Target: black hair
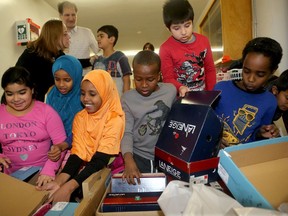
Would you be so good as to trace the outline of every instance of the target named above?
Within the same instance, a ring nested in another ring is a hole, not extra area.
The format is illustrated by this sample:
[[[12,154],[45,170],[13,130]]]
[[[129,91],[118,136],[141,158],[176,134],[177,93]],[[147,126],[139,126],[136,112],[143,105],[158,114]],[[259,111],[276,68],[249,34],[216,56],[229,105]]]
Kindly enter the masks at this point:
[[[243,50],[242,55],[242,61],[243,63],[245,59],[247,55],[247,54],[252,52],[257,53],[263,54],[266,57],[270,58],[270,70],[274,72],[277,69],[280,62],[282,58],[283,52],[281,47],[279,43],[275,40],[271,38],[265,37],[258,37],[253,39],[248,42]]]
[[[157,66],[157,71],[160,72],[161,66],[161,61],[159,55],[152,51],[148,50],[145,50],[138,52],[135,56],[132,63],[133,68],[135,64],[146,65],[151,65],[156,64]]]
[[[107,34],[108,36],[108,38],[113,37],[115,38],[113,46],[115,46],[117,42],[118,38],[118,29],[112,25],[105,25],[101,27],[97,30],[97,34],[100,30],[101,31]]]
[[[1,84],[1,86],[4,90],[9,84],[13,84],[16,83],[21,85],[22,84],[30,88],[31,90],[34,89],[35,85],[32,79],[32,77],[29,71],[23,67],[19,66],[14,66],[16,67],[11,67],[5,71],[2,77]],[[2,94],[1,103],[2,103],[6,104],[5,93],[5,91],[3,95]],[[35,91],[34,94],[33,93],[32,98],[35,98]]]
[[[70,7],[74,8],[76,13],[78,12],[78,8],[77,8],[76,4],[73,3],[68,1],[64,1],[60,3],[58,3],[58,10],[59,14],[63,15],[64,8],[72,8]]]
[[[148,47],[148,50],[154,51],[155,49],[152,43],[148,42],[144,44],[143,49],[143,50],[147,50]]]
[[[274,84],[277,88],[280,93],[280,91],[284,91],[288,90],[288,69],[283,72],[281,74],[275,81],[275,84]]]
[[[194,12],[192,7],[188,0],[169,0],[167,1],[166,1],[163,7],[163,19],[166,26],[169,30],[172,24],[179,24],[187,21],[190,20],[193,22],[194,18]]]

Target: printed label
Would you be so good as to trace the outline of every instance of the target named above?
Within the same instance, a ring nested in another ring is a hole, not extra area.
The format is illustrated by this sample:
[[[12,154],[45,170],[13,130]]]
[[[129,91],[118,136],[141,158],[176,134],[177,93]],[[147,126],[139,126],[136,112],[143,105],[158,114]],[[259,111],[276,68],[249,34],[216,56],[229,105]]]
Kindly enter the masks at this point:
[[[51,209],[51,210],[56,211],[63,211],[63,209],[67,206],[68,202],[57,202]]]
[[[207,184],[208,182],[208,174],[207,174],[205,175],[204,175],[196,177],[194,175],[190,176],[190,184]]]

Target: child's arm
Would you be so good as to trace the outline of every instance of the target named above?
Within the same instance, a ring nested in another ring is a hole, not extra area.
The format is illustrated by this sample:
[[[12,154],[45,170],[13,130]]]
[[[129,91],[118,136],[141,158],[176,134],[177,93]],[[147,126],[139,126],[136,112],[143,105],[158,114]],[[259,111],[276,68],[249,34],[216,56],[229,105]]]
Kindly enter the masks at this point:
[[[176,80],[175,75],[174,66],[171,54],[169,53],[171,52],[169,47],[165,46],[161,46],[160,49],[159,54],[161,61],[161,70],[163,78],[163,82],[170,83],[172,83],[176,88],[178,92],[180,90],[178,89],[182,86],[184,86]]]
[[[130,107],[129,106],[129,101],[127,101],[126,94],[122,97],[122,106],[123,110],[125,113],[125,132],[123,137],[121,141],[121,150],[124,160],[124,164],[125,166],[124,171],[122,177],[124,179],[126,179],[127,183],[131,184],[135,184],[136,183],[134,179],[135,178],[137,178],[138,185],[140,182],[140,178],[141,174],[133,158],[133,152],[134,138],[133,140],[134,134],[134,117]]]
[[[127,183],[135,185],[136,183],[134,179],[135,178],[137,179],[137,183],[140,184],[140,179],[141,175],[142,175],[137,166],[133,158],[133,154],[130,152],[126,152],[123,157],[124,158],[125,166],[125,168],[122,177],[123,180],[126,179]]]
[[[127,91],[128,90],[130,90],[130,75],[132,74],[131,69],[127,56],[126,56],[123,54],[121,58],[119,60],[119,65],[121,69],[122,73],[123,87],[122,91],[123,93]]]
[[[60,148],[55,145],[61,144],[61,148],[61,150],[64,145],[63,142],[65,141],[66,137],[64,126],[60,117],[56,111],[51,107],[47,105],[46,122],[46,129],[52,141],[53,145],[57,147],[54,149],[60,149]],[[58,161],[54,162],[52,160],[48,159],[42,169],[40,174],[50,176],[55,178],[55,174],[59,168],[65,155],[66,151],[65,150],[63,151],[57,153],[59,153],[58,157],[59,157]]]
[[[129,90],[130,90],[131,81],[130,80],[130,75],[126,75],[122,77],[123,81],[123,93]]]
[[[93,156],[91,160],[88,162],[86,164],[85,168],[77,175],[72,178],[80,185],[82,185],[83,180],[84,181],[90,176],[94,173],[102,169],[107,166],[111,157],[112,156],[105,153],[100,152],[96,152]],[[64,173],[64,170],[63,171]]]

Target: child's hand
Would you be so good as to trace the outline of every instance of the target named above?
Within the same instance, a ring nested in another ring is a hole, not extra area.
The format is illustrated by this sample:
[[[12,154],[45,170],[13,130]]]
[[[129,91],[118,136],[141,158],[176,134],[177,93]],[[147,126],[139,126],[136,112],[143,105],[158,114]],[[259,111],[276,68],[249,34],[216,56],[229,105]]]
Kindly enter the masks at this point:
[[[189,88],[186,86],[181,86],[179,89],[179,95],[180,97],[184,97],[187,91],[188,92],[189,92]]]
[[[96,59],[100,58],[99,57],[98,55],[94,55],[90,57],[90,64],[93,65]]]
[[[46,202],[49,203],[53,201],[53,194],[60,188],[59,184],[55,181],[52,181],[44,185],[40,186],[37,185],[36,188],[36,190],[41,191],[48,191],[49,193],[49,200]]]
[[[137,180],[137,184],[140,184],[140,178],[142,175],[137,166],[135,162],[131,153],[127,153],[130,155],[128,157],[126,152],[124,159],[125,163],[125,168],[122,177],[123,180],[127,179],[126,180],[128,184],[131,184],[136,185],[135,177]]]
[[[46,185],[48,183],[53,181],[54,179],[55,178],[50,176],[44,175],[42,175],[40,174],[36,183],[38,187],[40,187]]]
[[[272,138],[279,137],[280,135],[279,129],[278,129],[276,125],[272,124],[268,125],[265,125],[261,126],[260,130],[259,132],[261,137],[266,138]]]
[[[56,145],[52,145],[50,151],[48,153],[48,157],[50,160],[55,162],[59,160],[61,156],[61,150],[60,146]]]
[[[0,164],[1,164],[5,167],[3,168],[7,168],[6,169],[10,167],[11,162],[9,158],[5,156],[4,157],[0,157]],[[2,166],[0,166],[0,172],[2,170]]]
[[[220,149],[225,149],[223,148],[229,147],[229,145],[228,141],[224,138],[222,138],[220,142],[221,142],[220,145]]]

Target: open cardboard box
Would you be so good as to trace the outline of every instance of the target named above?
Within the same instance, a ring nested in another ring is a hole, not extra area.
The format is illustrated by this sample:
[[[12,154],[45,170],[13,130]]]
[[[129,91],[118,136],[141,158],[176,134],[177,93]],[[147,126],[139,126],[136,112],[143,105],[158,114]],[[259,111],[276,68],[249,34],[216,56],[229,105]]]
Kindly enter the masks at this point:
[[[164,216],[163,212],[159,210],[160,211],[140,211],[122,212],[102,212],[101,209],[101,203],[102,205],[104,198],[107,196],[105,195],[111,191],[111,183],[110,183],[105,192],[103,196],[99,206],[98,207],[96,211],[96,216]]]
[[[220,158],[218,173],[225,183],[237,201],[246,207],[256,207],[270,209],[277,209],[281,203],[288,202],[288,136],[285,137],[277,138],[254,142],[225,148],[219,152]]]
[[[97,208],[110,182],[111,176],[111,170],[107,168],[105,168],[95,173],[88,178],[82,183],[83,193],[83,198],[79,205],[76,209],[74,215],[77,216],[94,216]]]
[[[34,214],[37,209],[47,200],[48,196],[48,192],[41,191],[37,191],[34,186],[30,184],[17,179],[6,174],[0,172],[0,215],[3,216],[26,215],[29,216]]]
[[[100,202],[108,184],[109,184],[111,175],[111,170],[107,168],[103,168],[103,169],[93,174],[82,183],[83,194],[83,198],[80,203],[74,203],[70,202],[68,203],[56,203],[55,206],[46,213],[46,215],[53,216],[65,215],[66,216],[91,216],[95,215],[96,209]]]

